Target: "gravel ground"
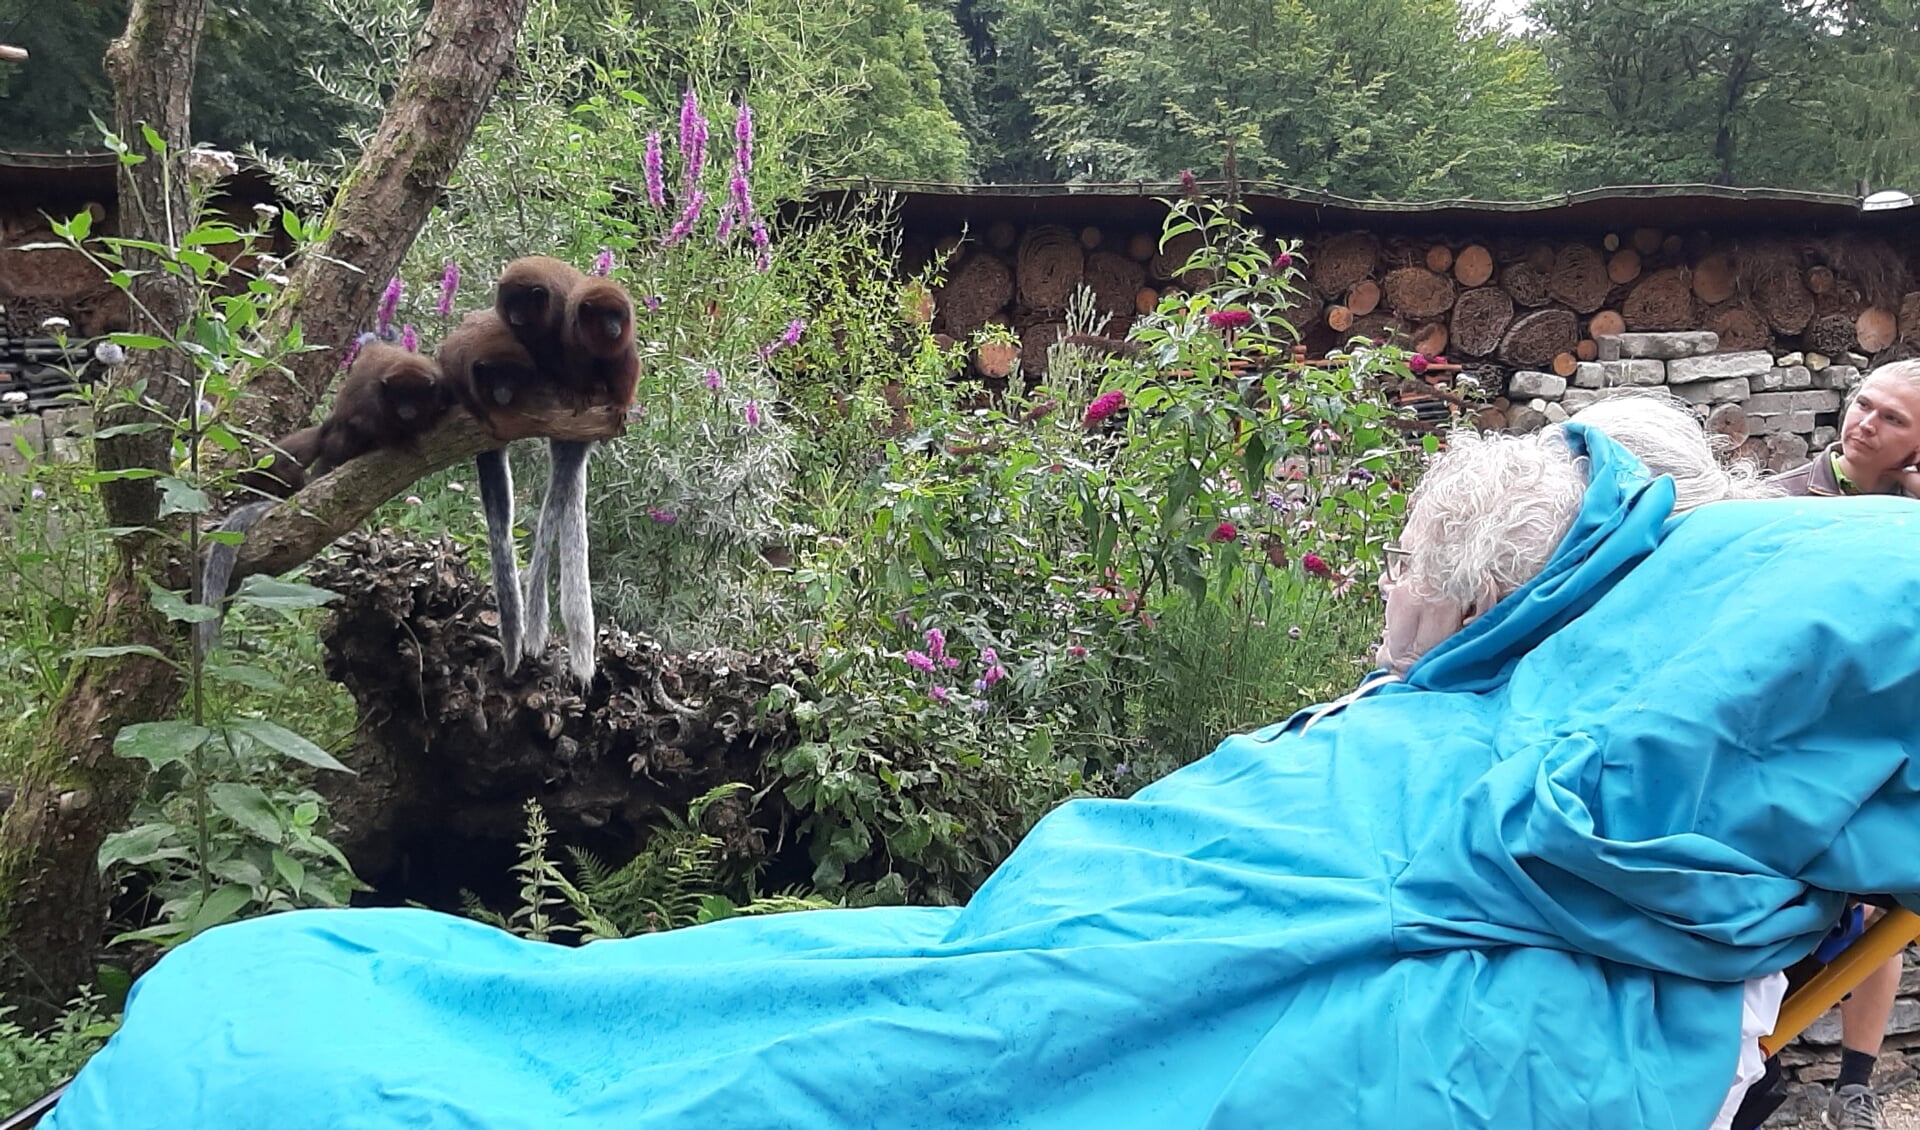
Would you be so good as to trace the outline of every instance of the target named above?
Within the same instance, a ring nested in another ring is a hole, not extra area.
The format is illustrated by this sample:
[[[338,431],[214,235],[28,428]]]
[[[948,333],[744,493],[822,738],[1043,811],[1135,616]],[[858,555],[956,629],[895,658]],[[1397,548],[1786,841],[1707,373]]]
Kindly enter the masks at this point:
[[[1912,1087],[1907,1087],[1886,1098],[1884,1108],[1888,1130],[1920,1130],[1920,1091]]]

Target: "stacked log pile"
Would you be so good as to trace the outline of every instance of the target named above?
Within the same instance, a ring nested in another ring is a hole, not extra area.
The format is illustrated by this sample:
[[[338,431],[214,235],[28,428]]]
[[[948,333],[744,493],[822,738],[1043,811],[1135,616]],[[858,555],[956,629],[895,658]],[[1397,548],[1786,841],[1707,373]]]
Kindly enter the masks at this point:
[[[111,285],[100,268],[74,249],[37,247],[32,245],[58,242],[50,228],[0,223],[0,306],[4,306],[4,318],[0,318],[0,332],[19,337],[44,333],[48,318],[65,318],[70,337],[90,338],[131,328],[130,310],[124,292]],[[96,223],[107,213],[97,205]]]
[[[1414,236],[1349,230],[1306,235],[1301,247],[1305,291],[1287,313],[1316,358],[1359,335],[1492,368],[1549,372],[1570,379],[1578,364],[1598,360],[1598,338],[1623,333],[1711,331],[1723,352],[1803,352],[1832,358],[1855,351],[1873,363],[1920,353],[1920,295],[1904,257],[1885,241],[1854,235],[1807,237],[1687,234],[1643,228],[1550,239],[1509,235]],[[1209,282],[1183,269],[1200,236],[1191,232],[1160,248],[1157,233],[1038,224],[1023,231],[1003,220],[966,235],[909,235],[902,252],[908,270],[940,259],[948,277],[938,296],[935,329],[961,341],[988,324],[1004,326],[1026,342],[1030,331],[1056,338],[1067,299],[1082,282],[1092,288],[1104,335],[1120,336],[1165,295]],[[997,360],[974,364],[981,376],[1005,377]],[[1023,361],[1045,354],[1041,347],[1021,349]]]

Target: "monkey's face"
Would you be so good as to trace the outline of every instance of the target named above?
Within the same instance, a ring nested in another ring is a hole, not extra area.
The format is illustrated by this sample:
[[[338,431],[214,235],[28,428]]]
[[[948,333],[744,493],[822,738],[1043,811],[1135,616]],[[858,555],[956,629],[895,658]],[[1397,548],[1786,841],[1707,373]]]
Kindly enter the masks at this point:
[[[403,425],[404,429],[411,432],[421,431],[436,423],[445,410],[446,402],[443,389],[429,366],[424,364],[417,367],[411,366],[388,373],[381,382],[381,397],[392,417]]]
[[[539,329],[548,325],[551,299],[551,292],[543,285],[515,285],[504,282],[500,285],[499,304],[502,317],[509,325],[518,329]]]
[[[503,407],[513,404],[519,389],[537,382],[537,375],[530,361],[510,359],[483,359],[475,362],[472,368],[472,383],[478,398],[482,404]]]
[[[633,340],[633,307],[630,299],[618,285],[604,279],[592,279],[577,291],[570,305],[569,321],[571,330],[579,345],[594,356],[609,358],[631,348]]]

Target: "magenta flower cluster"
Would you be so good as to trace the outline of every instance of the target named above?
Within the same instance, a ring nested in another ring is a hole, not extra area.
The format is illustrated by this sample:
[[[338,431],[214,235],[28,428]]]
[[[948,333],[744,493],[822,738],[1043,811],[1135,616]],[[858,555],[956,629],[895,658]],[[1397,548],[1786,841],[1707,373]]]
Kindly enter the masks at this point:
[[[400,278],[394,276],[386,286],[378,309],[375,332],[383,340],[392,340],[392,325],[403,290],[403,284]]]
[[[1089,405],[1083,419],[1083,426],[1090,428],[1107,420],[1126,406],[1126,394],[1120,390],[1114,390],[1101,395]]]
[[[451,316],[455,297],[459,289],[461,278],[460,270],[456,262],[448,261],[445,265],[441,285],[441,294],[436,310],[439,317],[446,318]]]
[[[798,345],[808,323],[803,319],[793,319],[778,338],[760,347],[758,352],[761,359],[766,360],[776,353]]]
[[[948,653],[944,632],[938,628],[929,628],[924,634],[925,650],[914,649],[904,652],[903,659],[907,666],[917,673],[937,678],[962,666],[961,660]],[[985,695],[995,686],[1009,677],[1009,672],[994,648],[984,646],[978,654],[983,673],[971,683],[976,695]],[[949,705],[954,702],[954,689],[949,685],[935,681],[929,688],[929,694],[938,704]],[[970,705],[973,710],[984,713],[988,708],[984,699],[977,699]]]

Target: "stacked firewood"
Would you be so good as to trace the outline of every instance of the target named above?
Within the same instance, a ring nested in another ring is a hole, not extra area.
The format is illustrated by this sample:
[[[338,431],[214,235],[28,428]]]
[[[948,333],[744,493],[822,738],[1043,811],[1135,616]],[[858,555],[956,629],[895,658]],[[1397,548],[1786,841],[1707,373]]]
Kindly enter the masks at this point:
[[[0,333],[0,415],[38,412],[70,402],[76,385],[75,374],[86,380],[88,353],[79,344],[70,342],[63,346],[59,340],[43,336],[26,337]]]
[[[1321,356],[1357,335],[1516,370],[1541,370],[1571,377],[1577,364],[1598,357],[1597,337],[1624,332],[1711,330],[1723,351],[1800,350],[1833,356],[1855,351],[1879,361],[1920,351],[1920,297],[1904,257],[1886,241],[1858,235],[1823,237],[1685,235],[1643,228],[1552,239],[1520,235],[1422,237],[1352,230],[1308,235],[1302,247],[1304,290],[1286,313],[1313,356]],[[982,377],[1004,377],[1016,360],[1031,366],[1063,332],[1066,302],[1082,282],[1091,289],[1105,336],[1123,336],[1136,316],[1153,310],[1163,295],[1210,282],[1178,274],[1200,237],[1192,232],[1160,248],[1157,233],[1040,225],[1024,229],[1001,220],[964,236],[910,233],[902,249],[907,269],[942,261],[947,281],[937,294],[936,330],[963,341],[986,325],[1005,326],[1021,346],[979,351],[972,364]]]

